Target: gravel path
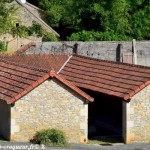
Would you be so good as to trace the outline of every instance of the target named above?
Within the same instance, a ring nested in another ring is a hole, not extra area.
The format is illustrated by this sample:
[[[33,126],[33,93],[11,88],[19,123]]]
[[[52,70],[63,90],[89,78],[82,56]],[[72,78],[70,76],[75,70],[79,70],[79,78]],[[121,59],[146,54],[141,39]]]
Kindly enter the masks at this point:
[[[124,144],[120,143],[106,146],[105,144],[105,146],[101,145],[90,145],[76,144],[72,144],[70,148],[52,148],[54,147],[47,148],[43,145],[33,145],[29,143],[25,143],[11,142],[2,142],[1,140],[0,145],[0,150],[6,150],[4,149],[9,150],[43,150],[41,149],[50,150],[150,150],[150,143],[145,144],[141,143],[131,144]]]

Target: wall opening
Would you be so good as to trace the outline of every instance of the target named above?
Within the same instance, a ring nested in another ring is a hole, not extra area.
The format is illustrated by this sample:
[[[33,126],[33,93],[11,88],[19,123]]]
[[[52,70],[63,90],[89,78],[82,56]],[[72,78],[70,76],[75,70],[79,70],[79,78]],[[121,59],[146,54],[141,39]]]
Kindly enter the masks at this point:
[[[8,105],[5,101],[1,100],[0,103],[0,114],[2,114],[0,117],[0,139],[3,140],[8,140],[9,142],[10,138],[10,134],[11,126],[10,128],[11,124],[10,122],[11,118],[11,110],[10,105]]]
[[[119,99],[115,97],[88,90],[82,89],[91,96],[94,97],[95,101],[93,103],[89,103],[88,118],[88,138],[92,140],[92,139],[95,140],[111,140],[115,142],[116,139],[116,142],[122,142],[122,101]]]
[[[16,23],[16,27],[19,27],[21,25],[18,23]]]

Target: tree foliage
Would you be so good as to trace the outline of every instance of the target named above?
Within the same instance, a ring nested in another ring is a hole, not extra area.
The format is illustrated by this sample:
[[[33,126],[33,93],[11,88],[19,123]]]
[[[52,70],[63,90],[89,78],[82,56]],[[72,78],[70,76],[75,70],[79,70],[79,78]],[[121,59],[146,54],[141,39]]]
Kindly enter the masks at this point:
[[[93,34],[98,34],[102,37],[107,35],[108,39],[102,38],[93,38],[93,40],[105,39],[106,40],[114,40],[120,38],[119,40],[127,40],[132,38],[136,38],[138,40],[150,40],[150,34],[149,36],[150,30],[150,1],[148,0],[90,0],[83,0],[85,1],[77,0],[28,0],[44,10],[48,16],[46,20],[50,26],[51,26],[55,29],[60,33],[63,40],[70,39],[74,39],[76,33],[76,40],[83,40],[84,34],[89,35],[90,40],[90,32],[94,36]],[[83,34],[83,37],[78,39],[77,37],[82,37],[77,35]],[[115,35],[111,38],[109,37],[113,35],[111,34]]]
[[[13,5],[9,7],[6,6],[7,1],[8,2],[10,2],[13,0],[9,0],[3,1],[5,0],[0,0],[0,34],[10,33],[12,29],[15,25],[15,23],[14,23],[17,19],[15,16],[15,14],[17,10],[18,9],[13,6]]]
[[[119,34],[121,35],[115,34],[113,31],[109,32],[111,31],[107,32],[109,31],[104,32],[92,31],[87,31],[83,30],[83,31],[76,33],[74,33],[69,37],[68,38],[69,41],[79,41],[77,40],[82,41],[121,41],[122,39],[126,41],[128,40],[132,40],[131,37],[125,36],[127,35]]]
[[[43,38],[42,40],[46,42],[47,41],[58,41],[57,37],[53,33],[49,33],[44,30],[41,25],[36,23],[35,21],[32,25],[33,26],[27,27],[23,25],[21,25],[17,27],[12,28],[11,30],[11,34],[15,37],[15,36],[24,37],[34,36],[43,37]]]
[[[6,51],[7,49],[7,43],[6,43],[2,41],[0,41],[0,52]]]

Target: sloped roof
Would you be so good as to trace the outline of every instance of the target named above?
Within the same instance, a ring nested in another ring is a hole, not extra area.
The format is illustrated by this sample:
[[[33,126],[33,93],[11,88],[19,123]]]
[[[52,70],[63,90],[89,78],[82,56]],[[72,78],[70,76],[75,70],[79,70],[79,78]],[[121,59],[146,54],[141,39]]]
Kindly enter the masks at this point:
[[[62,77],[53,71],[54,70],[48,71],[43,69],[39,69],[16,63],[8,61],[5,60],[0,58],[0,100],[3,100],[7,102],[7,104],[11,104],[13,103],[32,90],[40,84],[49,78],[55,78],[83,97],[88,100],[93,102],[93,98],[78,88],[73,84],[66,80]]]
[[[150,84],[150,67],[146,67],[142,66],[134,65],[119,63],[109,61],[99,60],[82,56],[73,56],[60,73],[64,78],[73,83],[77,86],[81,88],[89,89],[95,91],[103,93],[110,95],[116,96],[126,101],[128,101],[131,97],[137,93],[145,87]]]
[[[125,101],[129,101],[132,96],[133,96],[148,85],[150,84],[150,67],[147,67],[122,63],[116,63],[116,62],[100,60],[92,58],[82,56],[72,55],[74,56],[64,55],[54,55],[50,54],[52,55],[22,55],[7,56],[2,57],[6,60],[7,60],[30,66],[39,68],[40,69],[45,69],[46,71],[50,71],[52,67],[57,73],[58,73],[62,76],[68,81],[69,81],[78,87],[87,89],[114,96],[118,97]]]
[[[53,68],[57,73],[65,63],[70,57],[69,55],[47,55],[49,54],[39,55],[30,54],[28,55],[0,55],[0,58],[2,58],[9,61],[18,63],[19,64],[23,64],[25,65],[34,67],[47,70],[48,71],[49,71]]]

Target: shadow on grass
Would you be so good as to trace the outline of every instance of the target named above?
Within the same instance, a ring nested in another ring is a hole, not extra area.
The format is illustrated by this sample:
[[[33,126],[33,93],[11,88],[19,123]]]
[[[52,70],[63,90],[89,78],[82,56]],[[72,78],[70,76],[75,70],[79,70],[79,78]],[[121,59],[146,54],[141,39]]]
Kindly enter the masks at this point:
[[[90,138],[88,142],[88,144],[95,144],[107,146],[108,145],[109,146],[115,143],[122,143],[122,137],[120,136],[95,136],[97,137]]]

